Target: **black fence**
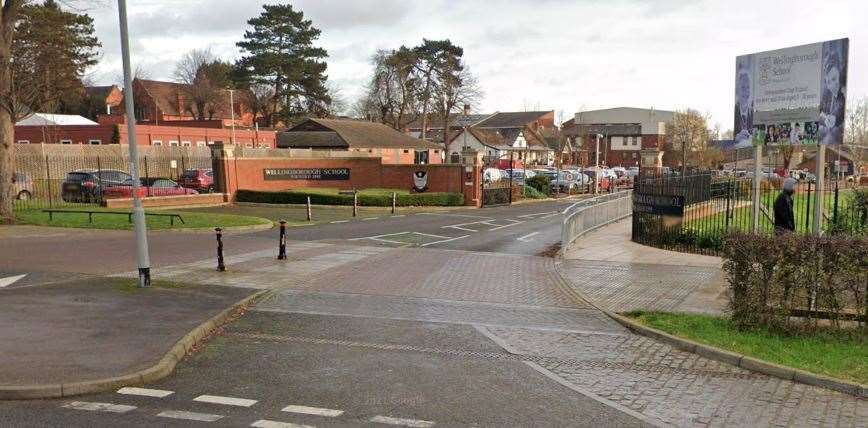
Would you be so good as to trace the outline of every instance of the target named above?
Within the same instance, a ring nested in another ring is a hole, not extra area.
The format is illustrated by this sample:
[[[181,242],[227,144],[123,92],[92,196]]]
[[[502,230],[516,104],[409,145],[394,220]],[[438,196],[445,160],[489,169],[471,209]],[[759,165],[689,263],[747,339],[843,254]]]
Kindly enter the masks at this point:
[[[682,177],[677,175],[642,175],[634,181],[634,192],[632,241],[661,248],[705,254],[719,254],[727,231],[740,231],[749,232],[753,230],[753,177],[723,177],[711,171]],[[824,206],[821,227],[826,233],[861,234],[868,228],[868,207],[865,202],[867,189],[859,189],[840,181],[833,180],[824,185],[823,202]],[[793,196],[793,207],[797,233],[810,233],[813,229],[813,220],[816,201],[816,184],[811,180],[803,180],[797,183]],[[774,234],[773,204],[782,191],[783,178],[767,173],[760,181],[760,215],[757,232],[764,234]]]
[[[129,158],[121,155],[59,155],[53,154],[39,155],[23,153],[15,153],[14,193],[15,199],[14,206],[15,210],[29,210],[78,206],[97,206],[103,203],[103,189],[115,185],[129,185]],[[178,154],[176,155],[145,155],[139,157],[138,168],[140,178],[148,180],[162,178],[178,181],[185,170],[192,169],[210,169],[212,165],[210,156]]]

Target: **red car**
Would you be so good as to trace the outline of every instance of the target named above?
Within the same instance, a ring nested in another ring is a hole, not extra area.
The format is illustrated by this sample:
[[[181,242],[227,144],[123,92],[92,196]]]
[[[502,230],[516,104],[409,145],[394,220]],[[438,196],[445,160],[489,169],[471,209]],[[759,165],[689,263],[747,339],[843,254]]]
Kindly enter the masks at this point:
[[[215,191],[213,171],[210,169],[193,169],[189,170],[185,170],[181,176],[179,182],[181,186],[189,189],[193,189],[199,192],[211,193]]]
[[[139,197],[152,197],[169,196],[199,194],[196,190],[185,188],[181,186],[173,180],[162,178],[141,178],[141,185],[138,190]],[[104,188],[102,193],[105,198],[132,198],[132,183],[114,186]]]

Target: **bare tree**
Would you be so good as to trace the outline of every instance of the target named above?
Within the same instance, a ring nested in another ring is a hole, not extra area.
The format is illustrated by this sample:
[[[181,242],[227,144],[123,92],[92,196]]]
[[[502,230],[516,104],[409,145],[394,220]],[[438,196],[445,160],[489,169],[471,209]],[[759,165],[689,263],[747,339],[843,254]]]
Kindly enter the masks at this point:
[[[434,92],[440,102],[435,104],[435,111],[439,117],[443,126],[444,131],[443,136],[443,144],[444,148],[448,145],[450,137],[450,114],[454,112],[460,112],[465,105],[474,105],[478,103],[482,97],[482,91],[475,76],[464,66],[457,76],[443,78],[437,82]]]
[[[416,96],[418,81],[414,73],[415,55],[411,50],[404,48],[397,51],[380,50],[370,59],[375,69],[363,104],[377,112],[377,119],[400,131],[417,117],[417,100]]]
[[[187,53],[177,62],[174,76],[177,82],[184,84],[180,90],[185,100],[185,110],[199,120],[211,119],[218,110],[224,99],[223,92],[228,84],[228,77],[229,65],[222,63],[211,53],[210,49],[194,49]]]
[[[272,116],[274,112],[273,108],[274,90],[272,86],[264,84],[255,83],[248,86],[245,91],[242,91],[244,98],[244,103],[253,115],[254,121],[261,118],[267,124],[272,123]]]
[[[708,144],[709,136],[708,124],[709,114],[704,115],[693,109],[688,109],[681,111],[676,111],[672,120],[666,124],[666,131],[668,142],[669,155],[672,156],[676,150],[681,152],[682,174],[686,173],[688,161],[688,152],[700,154],[700,164],[702,164],[701,153],[704,152]]]
[[[847,112],[846,123],[846,129],[844,143],[848,150],[853,154],[854,172],[860,171],[863,164],[868,153],[868,96],[852,102]]]

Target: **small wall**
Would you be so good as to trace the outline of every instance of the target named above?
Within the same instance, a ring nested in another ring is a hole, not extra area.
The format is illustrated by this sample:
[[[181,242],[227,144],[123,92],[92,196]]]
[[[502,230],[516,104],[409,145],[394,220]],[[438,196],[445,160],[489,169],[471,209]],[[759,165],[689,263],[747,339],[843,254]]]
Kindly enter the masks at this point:
[[[175,196],[151,197],[142,198],[142,205],[147,208],[160,207],[190,206],[203,205],[215,205],[225,203],[225,195],[221,193]],[[134,205],[132,198],[115,198],[103,200],[106,208],[130,208]]]

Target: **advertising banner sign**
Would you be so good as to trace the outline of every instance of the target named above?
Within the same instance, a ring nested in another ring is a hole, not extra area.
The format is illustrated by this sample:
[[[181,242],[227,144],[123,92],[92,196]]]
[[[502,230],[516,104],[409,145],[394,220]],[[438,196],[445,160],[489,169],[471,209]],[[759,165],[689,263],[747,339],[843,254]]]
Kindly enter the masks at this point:
[[[349,180],[350,176],[350,168],[267,168],[263,170],[264,180],[268,181],[291,180],[315,180],[319,181],[330,180]]]
[[[849,39],[841,39],[740,56],[736,58],[736,75],[734,135],[737,149],[754,145],[788,145],[841,144],[843,138]]]

